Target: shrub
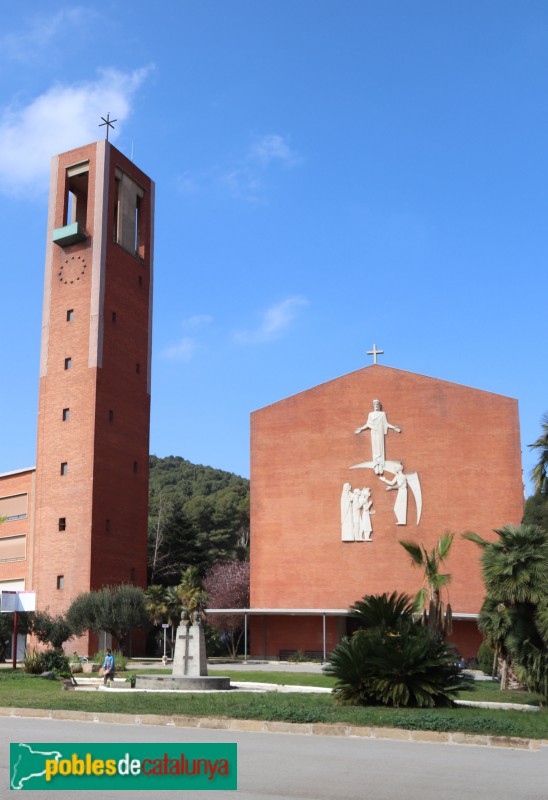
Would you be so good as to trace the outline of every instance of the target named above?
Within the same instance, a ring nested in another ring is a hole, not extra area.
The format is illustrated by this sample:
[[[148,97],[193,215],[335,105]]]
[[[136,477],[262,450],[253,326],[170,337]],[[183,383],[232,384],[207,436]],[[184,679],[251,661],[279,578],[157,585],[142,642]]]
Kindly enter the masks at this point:
[[[360,604],[363,617],[372,618],[374,626],[364,630],[358,630],[350,639],[346,639],[333,650],[324,671],[338,680],[333,693],[339,702],[354,705],[382,705],[398,707],[432,707],[453,705],[452,696],[469,684],[457,665],[454,652],[441,640],[411,618],[407,597],[394,595],[367,597]]]
[[[26,650],[24,660],[24,671],[29,674],[40,674],[45,671],[44,664],[41,653],[34,649],[32,650]]]
[[[479,669],[483,671],[487,675],[493,675],[494,655],[494,650],[487,642],[483,641],[478,650],[477,657]]]
[[[289,655],[287,661],[297,663],[305,662],[306,660],[304,652],[302,649],[299,649],[290,655]]]
[[[54,648],[44,651],[41,655],[44,667],[44,671],[53,671],[57,676],[69,677],[71,673],[69,661],[67,657],[61,649]]]
[[[30,674],[40,674],[47,671],[50,671],[59,676],[69,677],[71,673],[69,661],[62,650],[58,649],[50,649],[39,652],[33,649],[32,651],[26,651],[24,661],[24,671]]]

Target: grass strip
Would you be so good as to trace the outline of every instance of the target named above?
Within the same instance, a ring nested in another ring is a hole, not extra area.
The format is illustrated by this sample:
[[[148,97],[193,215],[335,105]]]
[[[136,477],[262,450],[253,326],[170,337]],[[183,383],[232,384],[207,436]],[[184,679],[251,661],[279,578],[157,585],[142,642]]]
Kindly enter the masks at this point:
[[[548,739],[548,710],[544,708],[536,714],[525,714],[520,712],[470,708],[430,709],[398,709],[379,707],[348,707],[337,705],[330,695],[273,694],[140,694],[129,689],[125,692],[96,692],[82,693],[61,691],[59,682],[19,673],[0,673],[0,706],[51,709],[62,709],[137,714],[188,714],[198,716],[220,716],[229,718],[271,720],[301,723],[343,723],[362,726],[398,727],[416,730],[450,731],[541,739]]]

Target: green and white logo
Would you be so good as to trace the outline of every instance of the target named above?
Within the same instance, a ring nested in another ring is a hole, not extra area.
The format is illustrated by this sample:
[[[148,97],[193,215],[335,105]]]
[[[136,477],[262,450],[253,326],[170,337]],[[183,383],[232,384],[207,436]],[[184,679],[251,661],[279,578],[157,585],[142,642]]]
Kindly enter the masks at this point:
[[[153,744],[149,743],[125,744],[86,743],[80,744],[54,743],[10,743],[10,790],[100,790],[104,789],[137,790],[237,790],[237,745],[233,743],[212,744],[200,743]]]

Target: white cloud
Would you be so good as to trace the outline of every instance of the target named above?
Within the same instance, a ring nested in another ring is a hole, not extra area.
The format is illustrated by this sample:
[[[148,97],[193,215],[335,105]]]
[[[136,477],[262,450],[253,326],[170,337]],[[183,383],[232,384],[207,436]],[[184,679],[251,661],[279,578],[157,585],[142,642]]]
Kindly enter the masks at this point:
[[[191,360],[200,348],[200,344],[194,339],[190,337],[183,337],[180,341],[164,349],[162,353],[163,356],[168,359],[183,361],[187,362]]]
[[[56,84],[24,107],[10,107],[0,110],[0,189],[9,195],[31,190],[41,192],[47,189],[51,156],[98,139],[102,135],[98,126],[100,118],[110,112],[113,119],[117,118],[116,129],[109,138],[115,139],[123,123],[131,113],[133,96],[150,72],[151,66],[126,73],[113,69],[102,70],[96,80],[72,85]]]
[[[281,337],[297,317],[302,309],[308,305],[308,300],[301,296],[293,296],[269,307],[263,314],[257,327],[252,330],[235,332],[234,336],[235,340],[244,344],[253,344],[267,342]]]
[[[248,160],[256,162],[265,168],[275,161],[288,165],[292,165],[299,162],[300,158],[291,148],[289,144],[289,137],[285,137],[278,134],[267,134],[255,140],[250,147],[248,153]]]
[[[277,165],[292,167],[300,163],[303,159],[290,146],[288,137],[273,133],[254,138],[248,148],[239,159],[234,159],[229,166],[217,167],[192,174],[187,171],[178,178],[179,189],[188,194],[195,194],[200,191],[207,192],[218,192],[219,188],[233,197],[251,202],[259,202],[264,196],[268,170]]]
[[[183,325],[185,328],[189,328],[193,329],[202,328],[212,323],[213,319],[212,315],[202,314],[199,314],[191,316],[183,321]]]

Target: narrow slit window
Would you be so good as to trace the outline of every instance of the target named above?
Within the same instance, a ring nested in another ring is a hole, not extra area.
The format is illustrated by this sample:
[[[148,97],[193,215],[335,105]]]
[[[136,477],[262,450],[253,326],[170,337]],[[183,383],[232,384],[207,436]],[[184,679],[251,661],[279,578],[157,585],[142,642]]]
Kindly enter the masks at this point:
[[[112,314],[112,322],[115,323],[116,323],[117,317],[116,312],[113,311]]]
[[[140,364],[141,363],[136,363],[136,374],[140,374],[141,369]]]
[[[58,530],[61,531],[65,531],[66,529],[66,518],[61,516],[58,520]]]
[[[111,522],[109,518],[108,517],[105,521],[105,532],[110,533],[111,527]]]
[[[68,475],[68,462],[62,462],[60,466],[60,476],[64,476]]]
[[[62,412],[62,420],[64,421],[68,421],[70,417],[70,409],[68,408],[64,408]]]
[[[136,473],[138,472],[138,463],[139,462],[135,461],[133,463],[133,472]]]
[[[109,423],[112,423],[114,418],[114,413],[112,409],[111,408],[108,412],[108,419]]]
[[[136,580],[136,570],[133,566],[130,570],[130,580],[133,584]]]
[[[69,321],[69,322],[73,320],[74,316],[74,311],[73,309],[69,309],[68,311],[67,309],[66,320]]]
[[[57,589],[60,590],[64,588],[64,575],[58,575],[57,578]]]
[[[64,362],[64,369],[67,370],[71,369],[72,365],[72,360],[69,356],[69,358],[66,358]]]

